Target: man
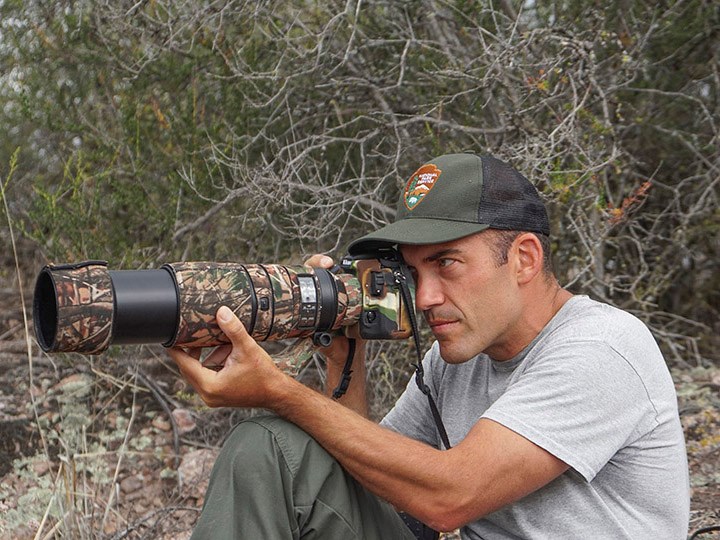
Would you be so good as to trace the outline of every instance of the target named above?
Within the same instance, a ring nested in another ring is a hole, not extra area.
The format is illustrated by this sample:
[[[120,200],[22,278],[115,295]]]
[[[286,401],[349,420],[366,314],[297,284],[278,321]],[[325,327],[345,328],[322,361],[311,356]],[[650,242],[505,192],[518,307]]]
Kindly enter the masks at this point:
[[[462,527],[463,538],[685,538],[689,515],[687,462],[673,384],[658,347],[644,324],[627,313],[562,289],[553,275],[549,254],[549,218],[535,188],[511,166],[491,157],[457,154],[440,157],[422,166],[410,178],[399,200],[397,221],[351,244],[350,253],[366,252],[380,246],[397,245],[416,280],[416,308],[422,312],[436,339],[424,360],[425,381],[438,408],[452,448],[444,450],[427,399],[412,382],[379,427],[365,418],[363,347],[359,348],[348,394],[338,402],[314,392],[279,371],[226,306],[217,311],[218,322],[233,344],[216,350],[204,363],[224,366],[217,372],[198,363],[199,351],[170,351],[182,372],[210,406],[263,407],[278,415],[245,422],[231,434],[216,464],[195,538],[414,538],[394,510],[404,511],[439,531]],[[347,341],[339,337],[328,356],[328,388],[338,382],[347,351]],[[333,261],[316,255],[308,263],[328,267]]]

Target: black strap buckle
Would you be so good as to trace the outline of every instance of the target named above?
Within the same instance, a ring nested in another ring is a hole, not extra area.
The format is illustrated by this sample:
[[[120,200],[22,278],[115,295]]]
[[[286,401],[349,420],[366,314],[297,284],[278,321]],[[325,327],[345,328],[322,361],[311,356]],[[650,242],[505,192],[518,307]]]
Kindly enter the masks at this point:
[[[333,399],[338,399],[345,394],[351,380],[352,373],[352,369],[351,369],[354,357],[356,346],[356,340],[353,338],[348,338],[349,347],[347,356],[340,381],[332,394]]]

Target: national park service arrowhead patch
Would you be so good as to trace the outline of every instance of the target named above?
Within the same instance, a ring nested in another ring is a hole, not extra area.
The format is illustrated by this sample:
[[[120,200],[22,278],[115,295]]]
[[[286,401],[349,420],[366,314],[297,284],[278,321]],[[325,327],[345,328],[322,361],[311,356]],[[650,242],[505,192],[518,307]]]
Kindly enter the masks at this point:
[[[406,185],[404,195],[405,206],[410,210],[413,210],[431,190],[437,181],[442,172],[435,164],[426,164],[419,168],[416,172],[412,174]]]

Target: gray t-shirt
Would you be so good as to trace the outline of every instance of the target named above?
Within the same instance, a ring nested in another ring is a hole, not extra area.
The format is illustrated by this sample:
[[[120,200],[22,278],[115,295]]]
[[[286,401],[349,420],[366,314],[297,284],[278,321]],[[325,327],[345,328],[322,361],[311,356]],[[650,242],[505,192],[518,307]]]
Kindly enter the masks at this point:
[[[571,298],[526,349],[509,361],[497,362],[482,354],[463,364],[453,365],[443,362],[436,342],[424,358],[425,380],[436,400],[452,446],[462,440],[481,417],[492,419],[540,446],[571,466],[569,470],[546,486],[524,498],[461,528],[463,539],[553,538],[634,539],[686,539],[689,516],[689,485],[687,459],[673,382],[657,344],[643,323],[630,314],[580,295]],[[412,381],[381,424],[408,436],[440,448],[439,438],[426,398]]]

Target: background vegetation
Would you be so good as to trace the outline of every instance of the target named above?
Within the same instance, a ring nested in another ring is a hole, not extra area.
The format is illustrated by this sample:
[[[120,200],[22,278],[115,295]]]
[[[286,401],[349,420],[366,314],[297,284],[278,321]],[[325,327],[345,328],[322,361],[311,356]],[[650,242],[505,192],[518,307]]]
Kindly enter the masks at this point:
[[[15,231],[20,273],[26,281],[44,263],[106,258],[114,268],[146,268],[173,260],[222,260],[296,263],[315,251],[340,255],[351,239],[392,219],[398,192],[411,172],[436,154],[467,151],[492,154],[513,164],[536,184],[551,209],[554,253],[560,281],[571,289],[629,310],[650,325],[677,379],[690,394],[706,396],[693,429],[710,438],[697,452],[718,454],[717,382],[712,377],[720,359],[719,186],[720,178],[720,9],[706,0],[581,2],[568,0],[542,2],[449,0],[325,1],[39,1],[0,0],[0,168],[8,234],[3,234],[3,277],[11,283],[15,273],[9,231]],[[371,369],[377,416],[389,405],[406,379],[406,345],[377,346]],[[158,354],[147,347],[131,353],[115,351],[107,356],[122,359],[117,394],[133,412],[139,386],[151,403],[180,399],[167,388],[153,394],[139,378],[138,359]],[[82,364],[95,391],[80,397],[108,404],[112,383],[97,376],[98,365],[88,358],[52,360],[58,381]],[[92,440],[109,452],[99,434],[119,430],[132,440],[136,434],[125,422],[108,427],[96,418],[73,435],[55,430],[59,442]],[[93,538],[98,524],[68,501],[55,514],[62,526]],[[78,454],[76,445],[63,453],[44,442],[46,459]],[[129,520],[111,521],[106,491],[101,531]],[[210,447],[218,443],[226,426],[202,433]],[[52,390],[32,381],[32,360],[27,389]],[[62,410],[62,399],[47,406]]]

